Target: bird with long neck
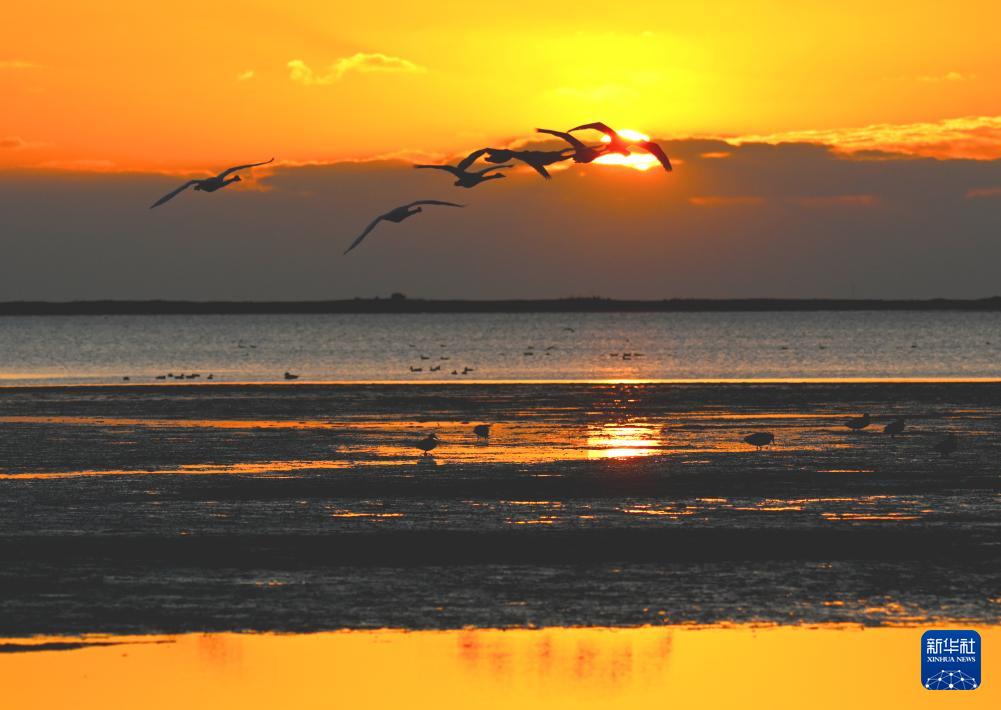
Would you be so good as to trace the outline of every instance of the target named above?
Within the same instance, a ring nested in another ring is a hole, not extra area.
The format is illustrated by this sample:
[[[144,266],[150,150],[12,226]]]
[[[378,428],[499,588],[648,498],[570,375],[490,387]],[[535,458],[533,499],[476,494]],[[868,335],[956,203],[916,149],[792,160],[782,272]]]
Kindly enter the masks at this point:
[[[574,136],[569,133],[543,128],[536,128],[537,132],[555,136],[569,143],[574,152],[571,156],[574,162],[584,164],[590,163],[599,157],[609,152],[608,146],[590,146],[584,143]]]
[[[609,140],[606,147],[608,153],[615,153],[627,156],[631,154],[631,148],[636,145],[655,156],[665,171],[672,171],[672,166],[668,157],[659,144],[649,139],[628,140],[606,124],[599,121],[571,128],[570,132],[581,130],[598,130],[607,136]]]
[[[274,161],[274,157],[267,161],[231,167],[214,176],[207,178],[190,180],[158,200],[149,208],[152,209],[163,204],[190,187],[196,191],[209,192],[214,192],[234,183],[241,181],[241,177],[235,173],[239,171],[268,164]]]
[[[419,200],[393,209],[375,218],[344,252],[346,254],[358,246],[380,221],[387,221],[395,223],[399,223],[423,211],[421,205],[436,205],[456,207],[464,207],[464,205],[444,201],[434,200]]]
[[[512,160],[517,160],[530,166],[545,179],[551,178],[546,166],[565,161],[573,157],[574,153],[566,149],[555,151],[500,149],[488,148],[484,161],[492,163],[506,163]]]
[[[469,169],[478,158],[487,153],[488,149],[480,149],[471,153],[455,166],[448,164],[441,165],[419,164],[412,166],[416,169],[433,169],[442,170],[450,173],[457,178],[455,186],[467,188],[471,188],[485,181],[507,177],[499,170],[514,167],[510,164],[489,166],[480,170],[470,171]]]

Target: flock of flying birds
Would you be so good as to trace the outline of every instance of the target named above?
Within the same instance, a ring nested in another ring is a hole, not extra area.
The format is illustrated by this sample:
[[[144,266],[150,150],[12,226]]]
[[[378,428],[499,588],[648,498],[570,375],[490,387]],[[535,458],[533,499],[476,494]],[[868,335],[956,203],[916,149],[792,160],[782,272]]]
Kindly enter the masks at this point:
[[[653,154],[666,172],[673,170],[669,158],[660,146],[652,140],[630,140],[601,121],[573,127],[567,132],[538,128],[537,132],[554,136],[565,141],[570,147],[559,150],[519,150],[507,148],[482,148],[472,152],[455,165],[414,165],[414,169],[429,169],[446,171],[456,178],[454,186],[472,189],[483,182],[507,177],[502,171],[515,166],[509,161],[520,161],[530,166],[546,180],[551,178],[546,166],[572,159],[576,163],[587,164],[606,154],[630,155],[636,148]],[[190,180],[155,202],[150,209],[160,206],[189,188],[204,192],[214,192],[240,180],[239,171],[272,163],[272,158],[267,161],[231,167],[213,177]],[[423,199],[394,208],[374,219],[343,253],[346,254],[355,249],[381,221],[399,223],[423,211],[425,205],[460,207],[465,205],[447,201]],[[599,131],[606,136],[607,142],[597,145],[587,145],[572,133],[586,130]],[[478,169],[471,169],[480,158],[489,165]]]

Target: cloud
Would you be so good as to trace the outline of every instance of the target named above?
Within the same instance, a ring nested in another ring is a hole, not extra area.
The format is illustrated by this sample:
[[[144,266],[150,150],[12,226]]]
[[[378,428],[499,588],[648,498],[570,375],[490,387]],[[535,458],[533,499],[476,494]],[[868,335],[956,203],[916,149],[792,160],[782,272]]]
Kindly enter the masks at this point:
[[[236,77],[237,81],[246,81],[254,78],[255,74],[254,70],[248,70],[238,73]]]
[[[42,68],[40,64],[31,61],[12,59],[14,60],[0,60],[0,70],[4,69],[13,70],[25,70]]]
[[[101,159],[66,159],[64,160],[51,160],[40,163],[37,167],[48,170],[54,170],[75,172],[79,171],[86,172],[118,172],[118,165],[113,161]]]
[[[990,187],[985,187],[971,188],[964,194],[967,199],[1000,198],[1001,198],[1001,186],[992,186]]]
[[[990,160],[1001,158],[1001,116],[969,116],[930,122],[903,124],[875,124],[863,127],[822,130],[793,131],[773,134],[745,136],[728,139],[732,144],[755,143],[767,143],[772,144],[794,142],[812,143],[827,145],[846,153],[877,151],[944,159],[959,158]]]
[[[552,297],[581,292],[624,298],[701,297],[846,297],[852,292],[865,297],[981,297],[997,293],[996,265],[1001,259],[1001,161],[933,159],[884,153],[879,160],[849,159],[829,146],[799,143],[730,145],[720,139],[665,140],[666,153],[684,162],[674,173],[574,164],[548,182],[526,169],[470,191],[454,188],[449,175],[412,169],[408,162],[422,157],[410,151],[388,154],[377,160],[308,164],[282,163],[269,173],[244,174],[257,182],[210,194],[189,191],[151,215],[147,205],[184,181],[181,176],[112,170],[108,165],[60,164],[61,170],[0,170],[0,210],[4,223],[4,259],[0,261],[0,300],[27,299],[125,298],[324,299],[405,292],[413,296],[449,298]],[[385,225],[348,258],[340,254],[375,214],[419,198],[441,198],[468,204],[468,209],[431,213],[399,225]],[[702,156],[730,152],[725,160]]]
[[[701,207],[730,207],[757,206],[765,204],[764,198],[757,196],[723,196],[717,195],[701,196],[688,197],[688,202],[693,205]]]
[[[918,80],[927,83],[956,82],[971,81],[977,78],[975,74],[965,74],[955,71],[951,71],[946,73],[938,75],[923,75],[918,77]]]
[[[323,73],[318,74],[303,61],[298,59],[290,60],[287,65],[290,71],[290,80],[307,86],[318,85],[329,85],[341,80],[348,72],[371,73],[422,73],[428,70],[424,67],[406,59],[378,53],[364,53],[360,52],[348,57],[339,58]]]
[[[47,144],[43,142],[33,141],[27,141],[19,136],[8,136],[4,137],[0,137],[0,149],[15,150],[21,150],[37,148],[46,146]]]
[[[799,205],[810,208],[833,208],[856,207],[869,207],[877,205],[879,201],[877,197],[873,195],[863,194],[848,194],[844,195],[832,195],[799,197],[794,200]]]

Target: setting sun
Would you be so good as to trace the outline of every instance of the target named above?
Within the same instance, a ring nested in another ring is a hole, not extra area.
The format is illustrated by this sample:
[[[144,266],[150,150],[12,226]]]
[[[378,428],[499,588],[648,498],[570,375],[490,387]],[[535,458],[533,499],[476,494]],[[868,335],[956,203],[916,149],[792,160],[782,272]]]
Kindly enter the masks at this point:
[[[619,136],[628,141],[646,141],[651,140],[649,136],[633,129],[615,129]],[[611,139],[608,135],[603,135],[601,141],[604,143],[609,143]]]
[[[644,152],[640,152],[627,155],[615,153],[605,154],[594,160],[594,163],[605,165],[615,165],[629,167],[637,170],[644,171],[659,166],[659,162],[654,155]],[[621,138],[631,142],[650,141],[649,136],[636,130],[635,129],[615,129]],[[612,139],[607,135],[601,136],[601,142],[607,144]]]

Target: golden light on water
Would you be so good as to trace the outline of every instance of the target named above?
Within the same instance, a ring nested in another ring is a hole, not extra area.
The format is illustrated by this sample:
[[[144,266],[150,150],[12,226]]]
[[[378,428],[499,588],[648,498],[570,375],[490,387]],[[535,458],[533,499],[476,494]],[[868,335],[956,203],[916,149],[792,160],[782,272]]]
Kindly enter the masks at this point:
[[[659,436],[660,428],[644,423],[630,423],[626,424],[606,424],[588,434],[587,442],[588,458],[628,458],[654,455],[660,452],[661,442]]]
[[[652,626],[629,629],[570,628],[401,632],[392,630],[294,635],[220,634],[98,639],[131,643],[74,650],[0,654],[4,707],[88,710],[228,707],[249,710],[280,708],[474,708],[573,709],[713,707],[747,707],[749,697],[767,698],[770,708],[844,708],[846,692],[860,699],[865,707],[942,708],[941,697],[926,691],[919,681],[918,652],[921,628],[863,628],[856,626],[662,626],[662,610],[650,608]],[[997,707],[997,687],[986,686],[962,697],[962,708]],[[998,627],[977,627],[987,647],[996,647],[1001,640]],[[996,655],[984,655],[984,677],[996,678],[1001,666]],[[46,638],[12,641],[38,643],[68,640]]]

